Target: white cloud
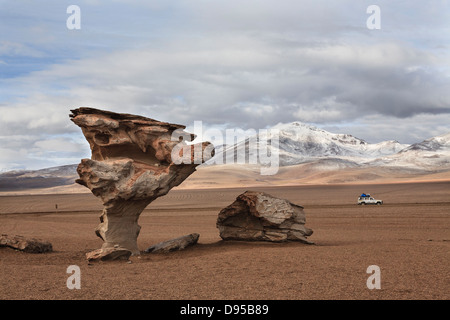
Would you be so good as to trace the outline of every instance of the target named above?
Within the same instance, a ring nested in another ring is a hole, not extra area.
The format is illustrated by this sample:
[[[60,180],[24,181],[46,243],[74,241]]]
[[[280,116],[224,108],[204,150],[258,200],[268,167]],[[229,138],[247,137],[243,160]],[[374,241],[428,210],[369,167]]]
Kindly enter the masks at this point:
[[[338,133],[348,133],[372,143],[376,143],[387,140],[396,140],[402,143],[409,144],[420,142],[426,139],[450,132],[450,114],[439,115],[427,114],[419,114],[406,118],[400,120],[396,117],[374,114],[372,115],[362,116],[358,121],[348,122],[332,125],[327,125],[321,126],[323,129]]]
[[[0,136],[0,167],[3,170],[26,169],[38,169],[42,168],[68,164],[78,163],[81,158],[90,157],[90,152],[89,147],[86,141],[69,135],[56,136],[50,135],[43,134],[39,135],[22,135]]]
[[[44,57],[45,55],[44,53],[36,49],[29,46],[29,45],[17,42],[5,41],[0,41],[0,56],[15,56],[40,57]]]
[[[72,141],[68,141],[68,139],[59,137],[60,138],[51,138],[47,140],[42,140],[34,142],[33,149],[37,152],[43,153],[50,150],[53,152],[74,152],[76,153],[85,151],[85,148],[78,143]]]

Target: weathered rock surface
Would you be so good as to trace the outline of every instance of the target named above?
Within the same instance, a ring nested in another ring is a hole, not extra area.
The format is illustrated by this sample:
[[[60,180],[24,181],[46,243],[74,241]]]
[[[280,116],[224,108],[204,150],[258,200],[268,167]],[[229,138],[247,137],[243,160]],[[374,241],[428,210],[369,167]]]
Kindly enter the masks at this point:
[[[248,191],[238,196],[232,204],[221,210],[218,216],[217,223],[221,238],[225,240],[268,241],[278,242],[289,241],[298,241],[309,244],[313,243],[306,239],[314,232],[305,226],[306,219],[303,207],[294,204],[284,199],[277,198],[263,192]]]
[[[195,167],[211,157],[213,153],[213,147],[210,143],[206,142],[188,146],[185,141],[190,141],[194,136],[183,131],[186,126],[162,122],[144,117],[135,115],[117,113],[89,108],[79,108],[72,111],[71,120],[80,127],[90,146],[92,152],[91,159],[82,159],[77,169],[80,178],[76,182],[89,188],[93,194],[102,200],[104,209],[100,219],[100,223],[96,229],[96,234],[105,241],[102,248],[108,248],[116,246],[129,250],[134,254],[139,254],[137,240],[140,230],[138,223],[139,216],[148,204],[157,198],[166,194],[174,187],[180,184],[191,174],[195,171]]]
[[[86,254],[86,259],[90,262],[108,261],[119,260],[128,260],[132,253],[130,250],[122,248],[121,248],[117,246],[115,247],[110,247],[98,249],[93,251]]]
[[[25,252],[30,253],[44,253],[53,251],[52,243],[38,239],[32,238],[26,238],[22,236],[18,235],[14,236],[9,236],[3,233],[0,238],[0,247],[8,247]]]
[[[169,252],[182,250],[197,243],[199,238],[199,234],[195,233],[187,235],[159,243],[149,247],[145,251],[145,253],[165,253]]]

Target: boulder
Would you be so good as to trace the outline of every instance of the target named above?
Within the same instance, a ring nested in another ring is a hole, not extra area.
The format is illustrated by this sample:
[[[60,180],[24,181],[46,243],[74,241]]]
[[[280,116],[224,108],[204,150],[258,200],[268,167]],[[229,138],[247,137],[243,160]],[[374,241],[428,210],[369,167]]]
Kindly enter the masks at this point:
[[[102,249],[117,246],[128,250],[137,256],[140,252],[137,245],[137,240],[140,230],[138,219],[142,211],[154,200],[166,194],[174,187],[181,183],[196,170],[197,166],[212,157],[215,149],[208,141],[192,145],[185,143],[192,140],[195,136],[184,131],[185,126],[163,122],[140,116],[106,111],[90,108],[80,108],[72,110],[71,120],[80,127],[91,148],[91,159],[82,159],[77,169],[79,177],[76,182],[86,187],[103,202],[104,209],[100,217],[100,223],[94,232],[104,241]]]
[[[266,193],[253,191],[248,191],[238,196],[234,202],[220,211],[217,221],[217,228],[219,229],[220,237],[224,240],[266,241],[278,242],[291,241],[298,241],[309,244],[313,243],[306,239],[314,232],[305,226],[306,219],[303,207],[292,203],[287,200],[274,197]]]
[[[32,238],[26,238],[22,236],[18,235],[14,236],[9,236],[3,233],[0,238],[0,247],[5,246],[3,247],[8,247],[25,252],[30,253],[44,253],[53,251],[52,243],[38,239]]]
[[[162,242],[149,247],[145,251],[145,253],[165,253],[169,252],[182,250],[197,243],[199,238],[199,234],[194,233],[187,235],[183,236],[173,239]]]

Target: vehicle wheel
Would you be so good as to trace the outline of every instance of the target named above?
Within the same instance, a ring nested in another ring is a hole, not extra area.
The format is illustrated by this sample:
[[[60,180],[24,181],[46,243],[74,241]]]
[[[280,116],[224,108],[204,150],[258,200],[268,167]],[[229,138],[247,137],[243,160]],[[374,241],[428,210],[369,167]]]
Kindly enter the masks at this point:
[[[363,202],[362,204],[361,202],[361,205],[365,205],[367,204]]]
[[[380,201],[379,203],[378,201],[377,205],[381,205]]]

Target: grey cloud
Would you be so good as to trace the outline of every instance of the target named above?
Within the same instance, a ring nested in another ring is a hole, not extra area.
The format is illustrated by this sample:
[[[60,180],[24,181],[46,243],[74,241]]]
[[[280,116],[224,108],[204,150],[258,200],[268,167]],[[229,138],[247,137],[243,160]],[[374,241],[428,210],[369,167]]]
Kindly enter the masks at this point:
[[[90,157],[90,152],[88,144],[77,137],[72,137],[68,135],[57,136],[41,134],[39,135],[20,135],[0,136],[0,168],[5,169],[37,169],[41,168],[75,163],[79,162],[80,157]]]
[[[420,114],[399,120],[398,118],[392,116],[376,115],[372,114],[363,116],[357,121],[352,121],[344,122],[334,125],[321,125],[323,129],[336,133],[348,133],[365,140],[371,143],[375,143],[386,140],[396,140],[401,143],[410,144],[416,143],[435,136],[450,132],[450,114]]]
[[[212,49],[197,50],[194,43],[186,47],[184,42],[167,54],[153,49],[115,53],[105,57],[76,61],[41,72],[37,72],[23,80],[21,90],[34,91],[46,91],[50,93],[35,100],[34,104],[44,105],[48,99],[47,113],[37,114],[37,108],[32,119],[27,111],[30,129],[46,122],[50,124],[62,120],[61,116],[45,120],[54,110],[59,110],[65,105],[99,105],[116,110],[145,108],[156,111],[155,116],[172,117],[176,120],[199,119],[212,122],[225,121],[243,126],[251,121],[260,121],[260,126],[295,118],[298,108],[305,110],[337,110],[336,118],[327,119],[339,121],[349,117],[357,119],[360,113],[379,113],[401,117],[407,117],[419,113],[448,113],[450,85],[448,77],[432,70],[438,68],[427,62],[432,58],[425,54],[423,59],[408,57],[413,48],[404,53],[394,45],[361,46],[356,50],[346,46],[322,46],[319,51],[314,48],[296,48],[280,55],[270,44],[249,39],[247,44],[235,49],[224,41]],[[251,104],[264,106],[270,104],[273,108],[267,111],[267,117],[258,112],[248,113],[242,106]],[[51,91],[52,84],[57,83],[65,88],[63,92]],[[405,71],[423,61],[423,65],[413,72]],[[371,52],[374,59],[361,57],[355,63],[355,58]],[[388,55],[385,61],[375,59],[386,51]],[[14,106],[18,111],[29,108],[23,104]],[[396,52],[393,57],[389,58],[389,50]],[[432,69],[424,73],[425,68]]]

